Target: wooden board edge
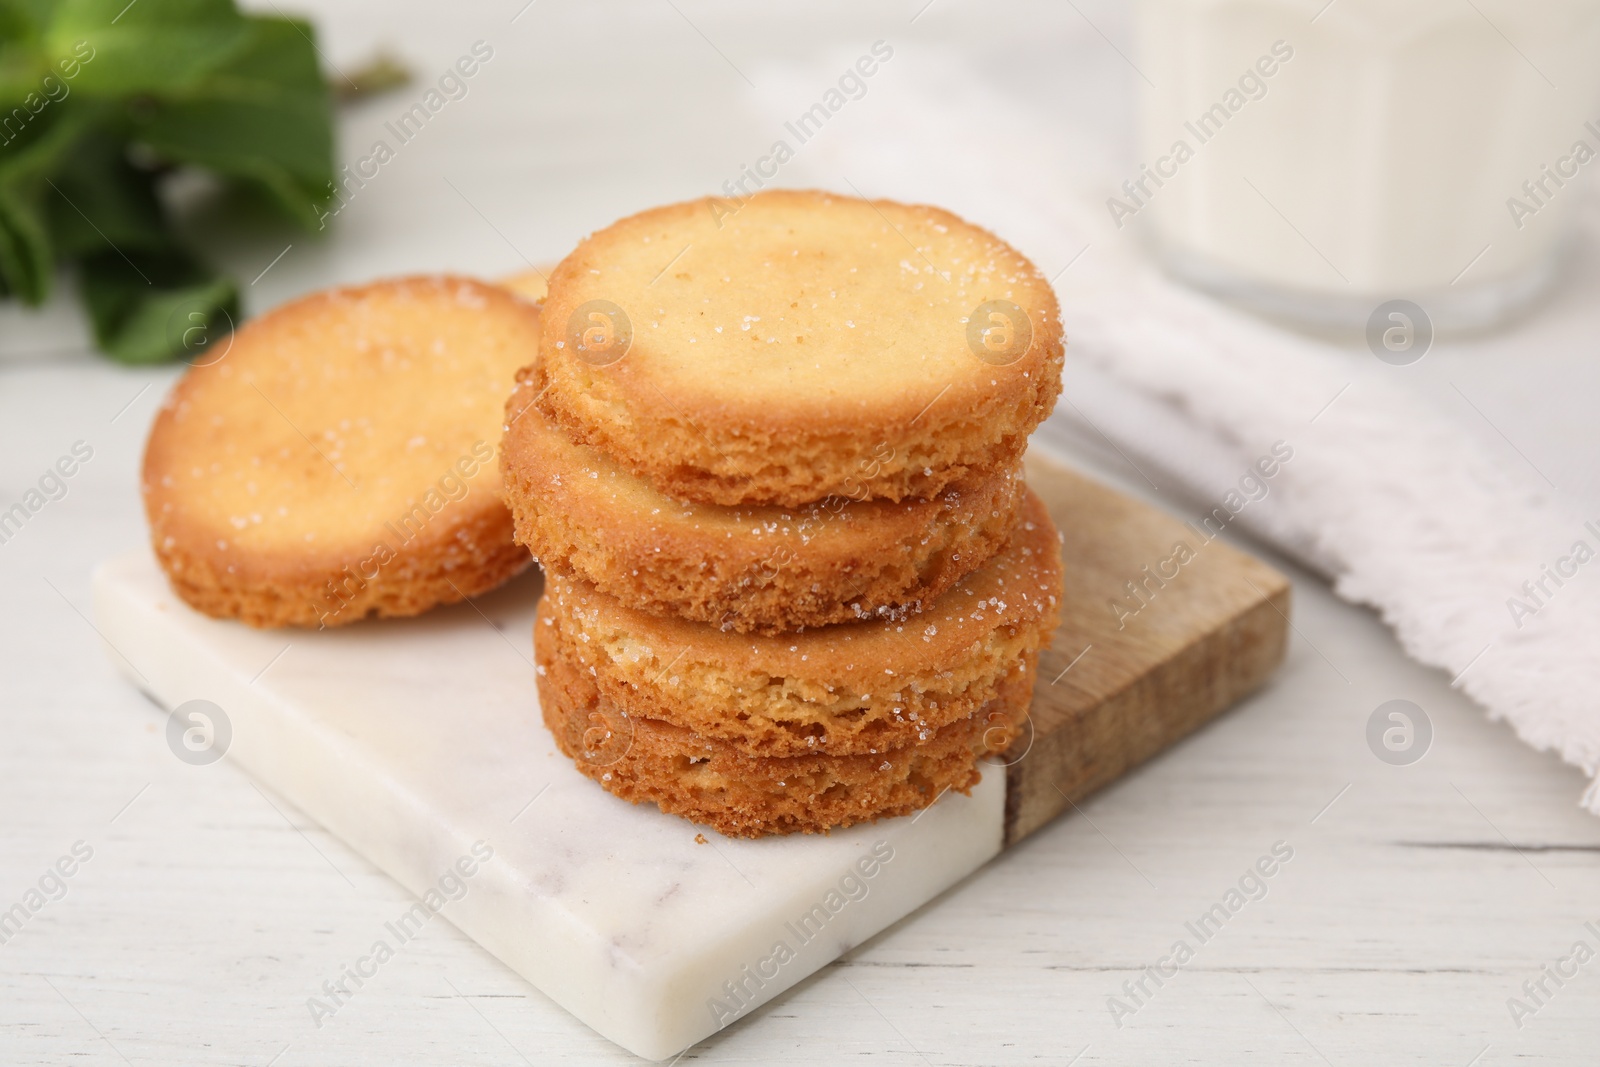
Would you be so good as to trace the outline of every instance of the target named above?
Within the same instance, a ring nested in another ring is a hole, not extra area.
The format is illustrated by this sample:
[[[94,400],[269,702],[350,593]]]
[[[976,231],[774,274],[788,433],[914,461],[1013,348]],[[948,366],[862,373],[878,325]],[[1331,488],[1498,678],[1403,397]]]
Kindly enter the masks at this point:
[[[1199,729],[1264,684],[1286,656],[1292,586],[1281,574],[1269,572],[1277,580],[1262,590],[1265,595],[1215,629],[1203,635],[1106,700],[1084,712],[1071,726],[1037,738],[1025,755],[1006,768],[1007,788],[1002,848],[1011,846],[1049,823],[1058,814]],[[1050,684],[1042,678],[1036,682],[1036,690]]]

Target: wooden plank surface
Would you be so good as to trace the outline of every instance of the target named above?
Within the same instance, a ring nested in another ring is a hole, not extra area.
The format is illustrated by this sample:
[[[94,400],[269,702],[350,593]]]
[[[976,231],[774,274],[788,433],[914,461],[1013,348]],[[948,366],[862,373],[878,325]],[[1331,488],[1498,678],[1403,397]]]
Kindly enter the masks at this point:
[[[1207,527],[1188,525],[1035,453],[1028,460],[1028,483],[1046,502],[1063,536],[1064,586],[1063,619],[1052,644],[1041,656],[1032,712],[1033,740],[1009,767],[1005,841],[1008,846],[1040,828],[1067,807],[1183,738],[1263,683],[1285,656],[1291,586],[1286,578],[1267,565],[1221,542]]]

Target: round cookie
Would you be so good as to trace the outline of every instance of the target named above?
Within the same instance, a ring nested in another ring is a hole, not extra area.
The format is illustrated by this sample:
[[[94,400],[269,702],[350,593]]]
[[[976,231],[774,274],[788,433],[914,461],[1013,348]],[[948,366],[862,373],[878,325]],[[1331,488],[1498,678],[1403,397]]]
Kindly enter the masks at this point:
[[[534,640],[541,656],[564,656],[591,680],[606,701],[632,717],[662,721],[754,757],[789,757],[807,754],[868,755],[928,741],[940,729],[971,716],[994,698],[1006,677],[1030,669],[1057,626],[1061,588],[1060,538],[1041,501],[1029,491],[1018,528],[1005,549],[915,615],[892,620],[851,623],[774,636],[743,635],[676,618],[657,617],[625,606],[584,581],[550,570],[536,618]]]
[[[711,198],[653,209],[589,236],[550,276],[539,368],[542,408],[580,442],[599,447],[670,496],[708,503],[802,505],[828,496],[930,499],[946,487],[1013,464],[1059,394],[1064,340],[1056,297],[1037,267],[999,238],[940,209],[798,191],[767,191],[739,203]]]
[[[882,818],[906,815],[930,805],[949,789],[966,794],[982,778],[976,762],[984,756],[1005,752],[1026,720],[1034,679],[1033,662],[1007,675],[989,702],[963,719],[945,725],[917,744],[861,755],[805,754],[783,758],[753,757],[724,742],[708,739],[682,727],[646,717],[630,716],[608,702],[588,672],[556,650],[540,646],[538,686],[543,717],[559,746],[584,774],[615,795],[635,803],[654,802],[663,812],[679,815],[729,836],[752,837],[797,832],[816,833]]]
[[[310,295],[254,319],[217,345],[209,363],[192,368],[173,390],[155,421],[144,456],[142,491],[156,554],[178,594],[197,610],[259,626],[345,624],[370,615],[406,616],[486,591],[527,566],[528,553],[514,542],[510,513],[502,501],[495,449],[515,371],[532,357],[538,338],[538,309],[501,288],[461,277],[433,276],[391,280]]]
[[[774,632],[876,617],[901,616],[930,602],[1001,549],[1013,530],[1023,488],[1020,466],[1002,469],[963,486],[950,486],[932,501],[830,500],[798,507],[763,506],[729,507],[681,502],[664,495],[599,450],[574,443],[533,404],[532,368],[522,372],[507,408],[507,429],[501,446],[501,472],[519,540],[548,568],[579,577],[628,606],[659,615],[674,615],[742,632]]]

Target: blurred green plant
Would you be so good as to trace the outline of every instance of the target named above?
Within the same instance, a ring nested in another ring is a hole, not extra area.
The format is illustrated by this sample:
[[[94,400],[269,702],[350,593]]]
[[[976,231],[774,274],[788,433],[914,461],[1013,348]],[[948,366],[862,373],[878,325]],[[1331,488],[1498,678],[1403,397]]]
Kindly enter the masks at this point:
[[[185,337],[209,335],[239,318],[238,285],[200,260],[182,241],[158,187],[163,176],[177,167],[196,167],[252,194],[310,231],[315,229],[332,192],[333,166],[332,97],[321,76],[310,25],[298,20],[243,14],[228,0],[0,0],[0,293],[36,305],[46,299],[60,264],[74,264],[97,344],[109,356],[127,363],[162,362],[185,350]]]

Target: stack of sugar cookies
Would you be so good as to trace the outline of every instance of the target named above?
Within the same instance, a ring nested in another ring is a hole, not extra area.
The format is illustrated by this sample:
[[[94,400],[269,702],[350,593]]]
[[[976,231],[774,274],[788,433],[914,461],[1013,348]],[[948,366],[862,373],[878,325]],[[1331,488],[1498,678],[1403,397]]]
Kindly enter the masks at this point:
[[[1019,469],[1028,437],[1059,394],[1063,335],[1051,287],[1025,258],[994,236],[938,209],[801,192],[767,192],[736,205],[705,200],[651,210],[591,235],[550,275],[536,362],[522,369],[507,408],[500,472],[518,538],[544,566],[547,584],[534,631],[542,714],[563,751],[609,791],[739,836],[819,830],[915,811],[978,782],[978,760],[1009,745],[1027,716],[1038,653],[1057,625],[1060,590],[1059,536]]]

